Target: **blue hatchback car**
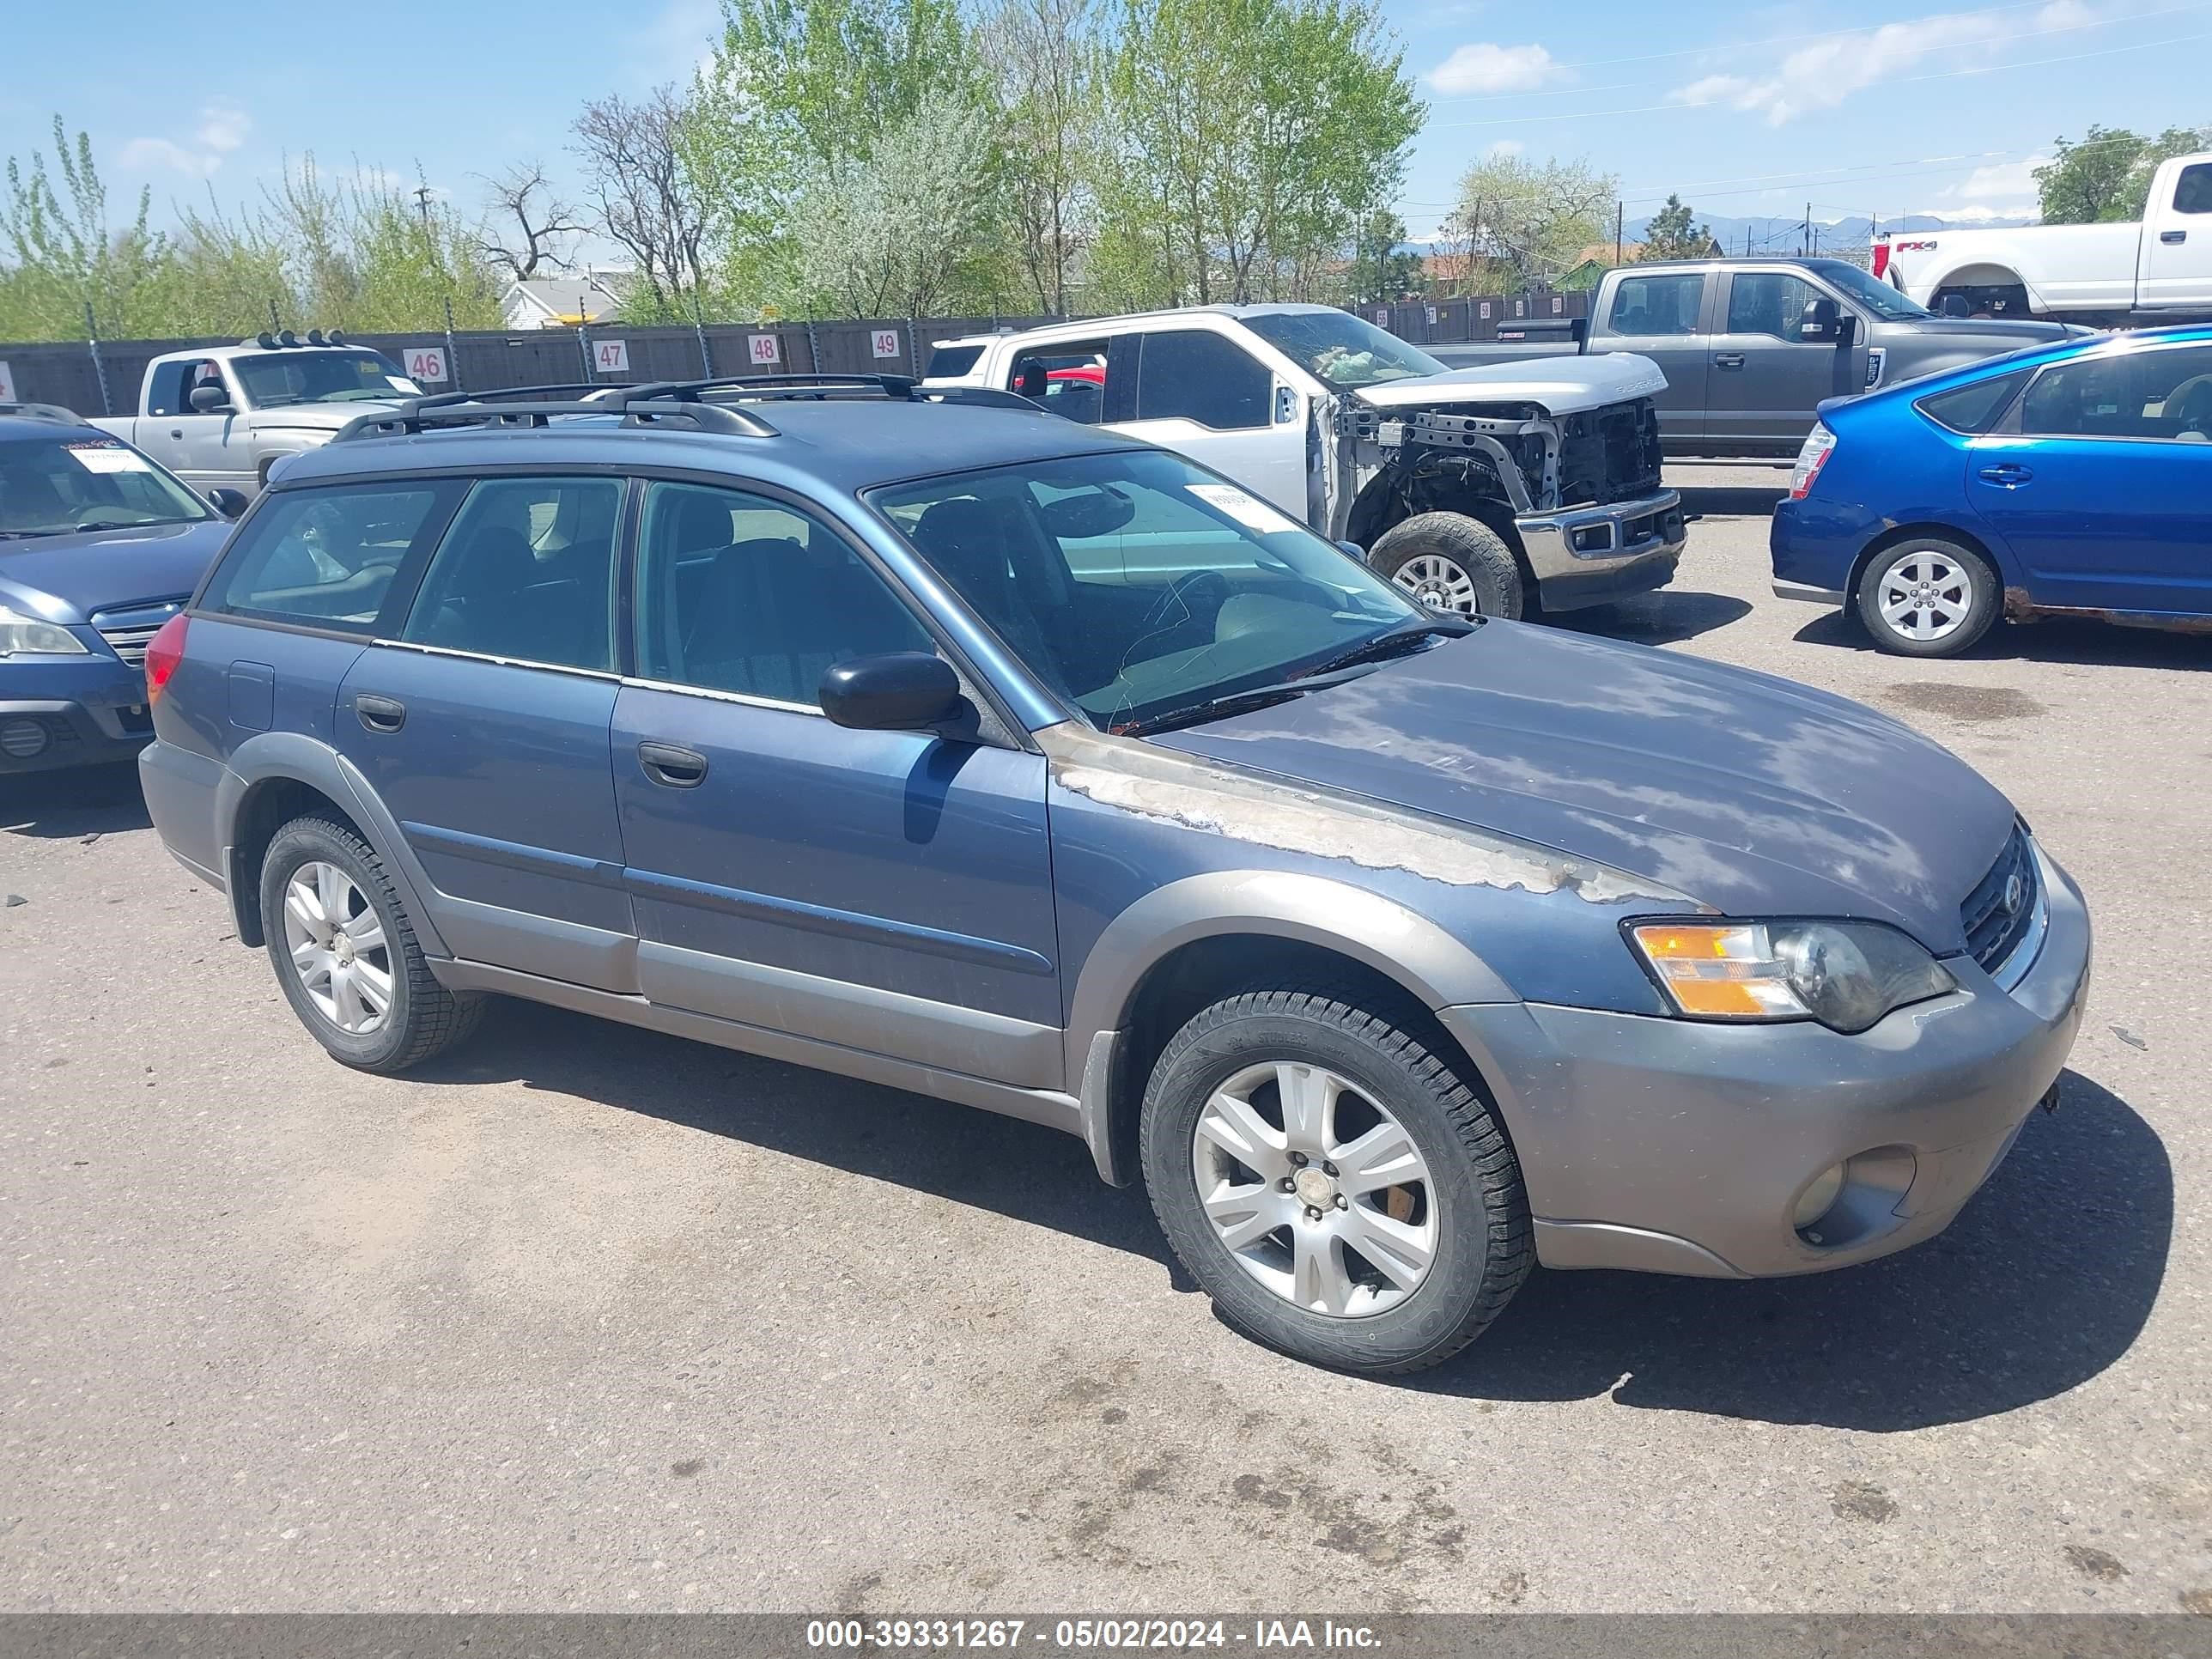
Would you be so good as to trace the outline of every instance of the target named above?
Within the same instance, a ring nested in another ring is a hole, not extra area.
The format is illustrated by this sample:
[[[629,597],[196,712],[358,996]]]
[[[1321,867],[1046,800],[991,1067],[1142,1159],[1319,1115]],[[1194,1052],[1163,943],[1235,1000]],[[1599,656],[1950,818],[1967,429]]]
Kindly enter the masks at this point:
[[[1987,1178],[2058,1076],[2082,1015],[2091,935],[2080,892],[1994,787],[1937,745],[1881,714],[1802,686],[1668,653],[1435,611],[1232,482],[1137,439],[1063,420],[1008,393],[789,378],[627,390],[599,404],[417,403],[289,463],[147,659],[158,738],[140,762],[149,811],[169,850],[228,900],[308,1032],[344,1064],[398,1072],[466,1036],[491,993],[518,997],[983,1107],[1079,1136],[1108,1182],[1143,1182],[1173,1249],[1239,1328],[1322,1364],[1383,1372],[1433,1364],[1474,1337],[1537,1262],[1731,1277],[1820,1272],[1886,1254],[1939,1232]]]
[[[1822,407],[1771,526],[1771,550],[1777,594],[1854,609],[1881,649],[1917,657],[1948,657],[1971,647],[1996,620],[2072,615],[2159,628],[2212,629],[2212,326],[2193,325],[2081,339],[2012,355]]]

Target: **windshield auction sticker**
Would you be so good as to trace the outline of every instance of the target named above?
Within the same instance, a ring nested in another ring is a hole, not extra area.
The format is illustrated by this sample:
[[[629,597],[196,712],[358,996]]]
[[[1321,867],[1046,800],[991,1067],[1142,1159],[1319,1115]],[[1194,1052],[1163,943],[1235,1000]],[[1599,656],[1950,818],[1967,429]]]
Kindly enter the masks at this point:
[[[82,443],[64,446],[66,453],[87,471],[96,473],[150,472],[154,470],[150,463],[135,451],[118,444]]]
[[[1265,535],[1299,528],[1292,520],[1273,507],[1232,485],[1216,483],[1191,483],[1185,487],[1190,494],[1242,524]]]

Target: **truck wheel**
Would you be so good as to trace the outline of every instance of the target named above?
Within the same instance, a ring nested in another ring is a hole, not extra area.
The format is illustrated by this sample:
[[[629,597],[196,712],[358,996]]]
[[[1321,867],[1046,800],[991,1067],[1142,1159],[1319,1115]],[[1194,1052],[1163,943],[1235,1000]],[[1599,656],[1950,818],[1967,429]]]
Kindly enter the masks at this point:
[[[480,1022],[485,1000],[479,994],[451,993],[434,977],[377,854],[349,829],[325,819],[302,817],[286,824],[273,836],[264,859],[261,882],[263,931],[281,988],[302,1023],[334,1058],[358,1069],[383,1074],[404,1071],[468,1036]]]
[[[1151,1076],[1139,1120],[1142,1167],[1153,1208],[1174,1251],[1231,1325],[1253,1338],[1312,1364],[1376,1375],[1410,1372],[1443,1362],[1480,1334],[1514,1294],[1534,1261],[1531,1224],[1517,1162],[1492,1107],[1473,1084],[1414,1034],[1340,994],[1280,989],[1252,991],[1212,1005],[1192,1018],[1167,1045]]]
[[[1524,581],[1512,552],[1495,530],[1464,514],[1438,511],[1419,514],[1398,523],[1376,540],[1370,552],[1370,566],[1433,609],[1511,619],[1522,617],[1528,605]]]
[[[1870,564],[1859,583],[1856,602],[1859,615],[1880,649],[1896,654],[1925,658],[1948,657],[1966,650],[1986,633],[1997,615],[2001,587],[1996,574],[1982,556],[1956,543],[1932,537],[1911,538],[1884,551]]]

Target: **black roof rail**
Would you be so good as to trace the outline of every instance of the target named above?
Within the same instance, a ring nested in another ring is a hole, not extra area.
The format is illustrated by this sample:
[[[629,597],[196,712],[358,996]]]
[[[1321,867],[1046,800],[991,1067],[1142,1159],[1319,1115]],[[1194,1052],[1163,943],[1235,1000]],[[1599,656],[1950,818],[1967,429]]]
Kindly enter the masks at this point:
[[[750,410],[690,401],[670,401],[649,409],[624,408],[619,402],[543,402],[513,404],[440,403],[416,400],[392,410],[366,413],[339,430],[330,441],[336,443],[374,437],[412,435],[431,428],[466,427],[531,429],[545,428],[554,417],[617,415],[624,428],[642,428],[684,421],[698,430],[752,437],[780,436],[775,428]]]
[[[693,398],[720,392],[739,392],[751,397],[821,399],[840,392],[874,392],[893,400],[923,401],[1040,411],[1043,406],[1017,393],[990,387],[967,386],[929,386],[910,376],[885,374],[809,374],[719,377],[693,381],[653,383],[637,386],[610,402],[625,406],[665,398]]]
[[[622,392],[632,389],[629,383],[602,381],[559,383],[428,394],[409,400],[405,407],[416,409],[434,408],[500,400],[531,398],[549,402],[596,392]]]
[[[91,423],[77,412],[62,406],[47,403],[29,401],[0,401],[0,415],[49,421],[88,427]]]

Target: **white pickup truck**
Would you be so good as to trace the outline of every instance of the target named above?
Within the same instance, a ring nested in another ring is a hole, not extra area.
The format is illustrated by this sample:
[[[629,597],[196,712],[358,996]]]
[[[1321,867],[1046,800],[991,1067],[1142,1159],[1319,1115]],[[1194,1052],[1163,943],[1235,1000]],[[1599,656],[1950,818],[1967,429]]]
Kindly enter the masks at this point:
[[[1680,495],[1662,487],[1660,430],[1654,400],[1667,381],[1652,361],[1630,354],[1571,356],[1452,370],[1413,345],[1334,307],[1284,304],[1194,307],[939,342],[924,385],[981,385],[1016,392],[1082,423],[1104,425],[1182,453],[1233,480],[1273,509],[1362,550],[1370,565],[1435,607],[1509,617],[1598,603],[1663,586],[1674,574],[1686,537]]]
[[[340,428],[371,409],[422,395],[420,387],[378,351],[311,336],[309,343],[295,343],[289,334],[264,334],[229,347],[193,349],[158,356],[147,366],[136,416],[94,419],[93,424],[126,440],[203,492],[221,487],[252,493],[266,484],[271,465],[285,456],[326,443]]]
[[[2212,317],[2212,151],[2170,160],[2154,172],[2145,216],[2141,222],[2043,226],[1997,229],[1894,233],[1875,239],[1872,271],[1932,311],[1998,317],[2039,316],[2062,321],[2112,326]]]

